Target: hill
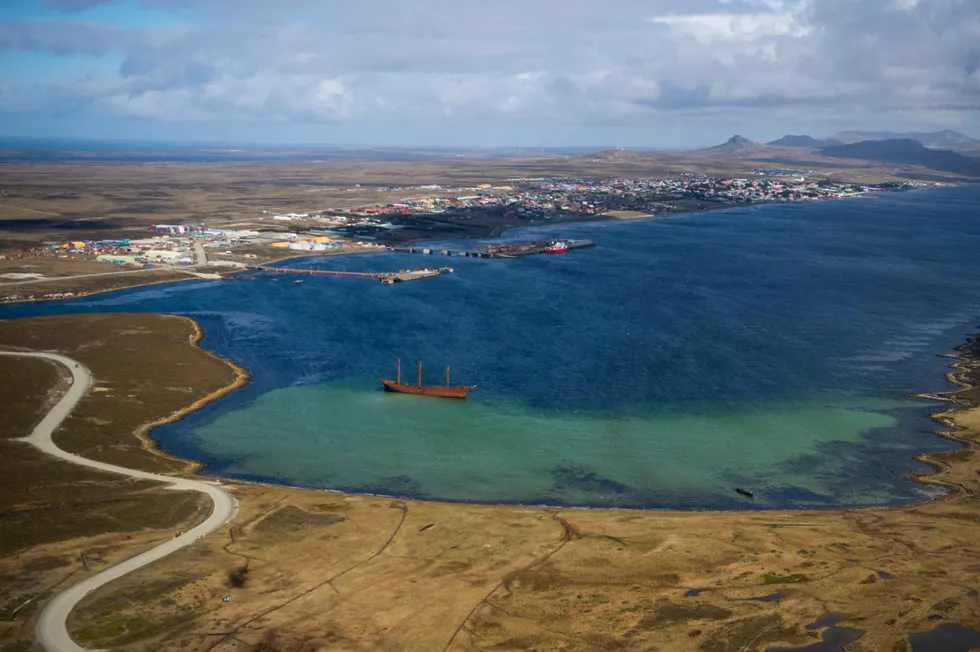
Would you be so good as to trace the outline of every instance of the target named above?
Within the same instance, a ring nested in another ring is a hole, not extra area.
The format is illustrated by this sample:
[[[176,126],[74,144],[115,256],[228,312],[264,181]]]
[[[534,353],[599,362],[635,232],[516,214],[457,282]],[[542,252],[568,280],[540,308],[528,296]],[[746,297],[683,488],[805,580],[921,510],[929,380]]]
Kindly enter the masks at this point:
[[[687,153],[692,156],[700,158],[709,157],[716,157],[721,159],[746,158],[771,154],[774,150],[768,146],[748,139],[740,135],[734,135],[729,140],[722,144],[699,150],[695,150]]]
[[[980,141],[964,134],[950,130],[944,130],[933,132],[908,132],[904,133],[884,132],[847,131],[839,133],[833,137],[845,144],[852,144],[867,141],[900,140],[907,139],[916,141],[927,147],[948,148],[963,148],[980,146]]]
[[[755,149],[761,145],[740,135],[734,135],[729,140],[722,144],[708,148],[709,150],[716,151],[741,152]]]
[[[851,144],[825,147],[819,151],[822,156],[833,158],[860,159],[900,165],[912,165],[925,167],[934,170],[967,176],[980,177],[980,160],[946,150],[936,150],[925,147],[919,141],[912,139],[890,139],[886,140],[869,140]]]
[[[788,147],[795,147],[814,148],[845,144],[842,141],[833,139],[815,139],[808,135],[787,135],[779,139],[766,143],[771,146]]]

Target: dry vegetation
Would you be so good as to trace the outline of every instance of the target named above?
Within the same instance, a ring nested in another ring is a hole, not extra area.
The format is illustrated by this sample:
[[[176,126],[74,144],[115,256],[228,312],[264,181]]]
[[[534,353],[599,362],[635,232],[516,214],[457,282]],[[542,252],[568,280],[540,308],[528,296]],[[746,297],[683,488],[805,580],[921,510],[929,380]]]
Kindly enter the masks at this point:
[[[838,512],[762,513],[662,513],[457,505],[234,484],[242,509],[230,526],[89,596],[73,617],[72,632],[88,646],[127,650],[658,650],[749,651],[816,642],[825,636],[851,636],[849,651],[909,650],[906,635],[945,623],[980,624],[975,543],[980,530],[979,412],[958,413],[965,449],[936,457],[939,480],[953,489],[951,497],[916,507]],[[37,605],[61,583],[71,582],[170,534],[167,530],[200,516],[201,506],[182,495],[82,471],[45,458],[31,460],[24,445],[3,441],[4,486],[0,601],[5,619],[0,644],[27,640]],[[142,423],[167,415],[235,378],[232,368],[188,343],[192,328],[185,319],[147,315],[99,315],[0,323],[0,344],[64,351],[91,366],[97,383],[58,436],[60,445],[81,454],[141,468],[176,472],[182,465],[143,450],[132,434]],[[21,433],[38,417],[59,377],[54,368],[34,360],[3,367],[4,410]],[[806,628],[829,614],[841,616],[840,629]],[[961,380],[978,380],[980,368],[962,367]],[[980,398],[974,390],[959,397],[973,407]],[[15,470],[27,460],[29,473]]]
[[[565,176],[598,178],[621,177],[655,177],[697,172],[716,175],[742,175],[754,167],[800,167],[843,180],[877,181],[894,179],[889,168],[851,160],[822,159],[797,148],[768,148],[759,156],[743,157],[714,154],[708,157],[691,154],[641,154],[633,152],[611,152],[591,157],[493,160],[357,161],[250,163],[96,163],[0,165],[6,196],[0,202],[0,223],[4,230],[0,250],[24,247],[25,243],[52,240],[137,236],[145,233],[146,225],[162,222],[202,222],[210,226],[271,227],[271,220],[259,221],[264,212],[303,212],[394,201],[426,194],[416,187],[432,183],[453,186],[472,186],[479,183],[501,184],[512,178]],[[380,188],[406,186],[406,190],[384,191]]]
[[[162,490],[155,483],[134,481],[82,468],[41,454],[15,438],[27,435],[66,381],[54,364],[34,359],[3,358],[0,370],[0,420],[3,424],[0,446],[0,647],[31,638],[31,619],[39,606],[60,584],[118,562],[171,535],[174,528],[203,516],[209,507],[198,495]],[[200,397],[230,382],[235,375],[228,365],[187,343],[196,330],[192,322],[178,318],[143,315],[116,315],[0,321],[0,345],[5,349],[59,350],[87,363],[98,380],[95,390],[82,401],[57,437],[61,446],[87,456],[164,473],[184,469],[187,465],[144,450],[134,433],[143,423],[164,418]],[[159,364],[162,352],[169,364]]]

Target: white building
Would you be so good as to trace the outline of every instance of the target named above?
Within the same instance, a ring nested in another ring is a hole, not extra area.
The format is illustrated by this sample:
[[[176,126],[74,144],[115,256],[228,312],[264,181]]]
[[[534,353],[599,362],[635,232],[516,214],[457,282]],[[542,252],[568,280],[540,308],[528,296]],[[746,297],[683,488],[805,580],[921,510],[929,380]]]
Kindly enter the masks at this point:
[[[186,252],[171,250],[150,250],[142,253],[142,258],[147,261],[156,262],[175,263],[185,261],[189,262],[190,258]]]

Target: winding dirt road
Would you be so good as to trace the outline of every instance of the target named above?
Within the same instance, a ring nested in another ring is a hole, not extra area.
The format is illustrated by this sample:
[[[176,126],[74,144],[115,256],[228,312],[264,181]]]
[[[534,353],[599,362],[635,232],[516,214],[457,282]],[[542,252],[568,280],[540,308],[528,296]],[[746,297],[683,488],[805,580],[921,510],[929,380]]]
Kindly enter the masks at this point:
[[[192,544],[199,537],[217,530],[234,516],[237,505],[235,499],[219,485],[191,479],[165,476],[126,468],[84,458],[58,448],[51,438],[54,432],[88,390],[92,381],[91,373],[79,363],[65,356],[52,353],[32,352],[0,352],[0,356],[10,356],[42,358],[64,365],[72,373],[72,386],[27,437],[22,440],[49,454],[70,462],[102,471],[121,474],[138,479],[168,483],[170,489],[205,493],[213,500],[213,509],[205,521],[179,536],[82,581],[54,596],[41,610],[35,630],[36,641],[50,652],[85,652],[71,638],[67,628],[67,618],[74,607],[89,593],[110,582]]]

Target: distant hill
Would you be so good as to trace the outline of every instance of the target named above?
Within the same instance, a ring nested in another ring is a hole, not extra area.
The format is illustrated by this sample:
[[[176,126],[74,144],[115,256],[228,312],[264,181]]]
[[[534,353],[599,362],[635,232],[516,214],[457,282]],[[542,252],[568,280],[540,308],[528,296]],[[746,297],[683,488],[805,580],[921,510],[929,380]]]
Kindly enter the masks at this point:
[[[767,153],[769,151],[767,146],[750,140],[740,135],[735,135],[723,144],[696,151],[698,155],[719,155],[738,158]]]
[[[907,139],[869,140],[851,144],[825,147],[818,152],[826,157],[869,160],[898,165],[914,165],[965,176],[980,177],[980,160],[962,155],[952,151],[931,149],[924,146],[918,140]]]
[[[712,150],[741,150],[755,147],[759,144],[740,135],[734,135],[725,143],[709,148]]]
[[[851,144],[866,141],[873,141],[910,139],[918,142],[928,147],[953,148],[980,147],[980,141],[959,132],[947,130],[932,132],[908,132],[904,133],[884,132],[847,131],[836,134],[833,138],[847,144]]]
[[[815,139],[808,135],[787,135],[779,139],[766,143],[771,146],[812,148],[825,147],[835,145],[841,145],[845,142],[834,139]]]

